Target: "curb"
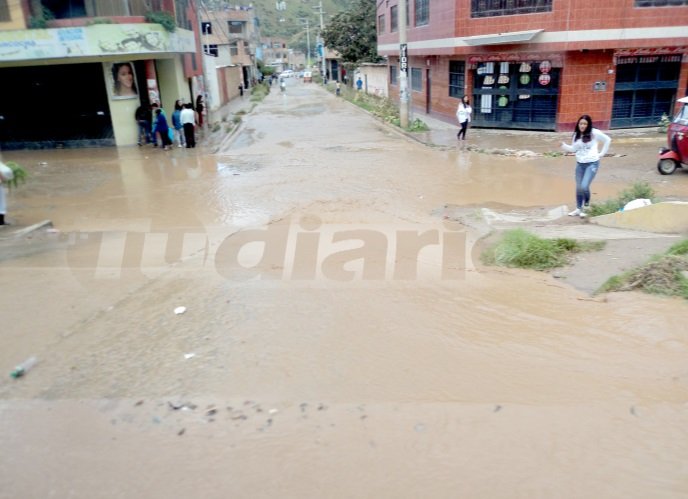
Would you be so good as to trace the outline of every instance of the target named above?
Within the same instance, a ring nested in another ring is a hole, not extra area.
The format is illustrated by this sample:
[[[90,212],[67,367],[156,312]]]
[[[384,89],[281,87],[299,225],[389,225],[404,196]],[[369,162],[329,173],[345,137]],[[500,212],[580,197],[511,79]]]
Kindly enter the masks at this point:
[[[47,227],[53,227],[53,224],[51,220],[46,219],[38,223],[19,229],[15,230],[11,232],[7,235],[0,237],[0,239],[4,240],[13,239],[26,236],[31,233]]]

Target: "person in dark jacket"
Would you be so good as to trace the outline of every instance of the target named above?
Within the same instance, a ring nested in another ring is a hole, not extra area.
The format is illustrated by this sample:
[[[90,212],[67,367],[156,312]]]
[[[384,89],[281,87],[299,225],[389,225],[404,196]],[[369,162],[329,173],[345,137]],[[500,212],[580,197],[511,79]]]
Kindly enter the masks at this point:
[[[147,104],[142,104],[135,110],[135,116],[139,129],[138,145],[148,144],[152,142],[151,131],[151,123],[150,119],[151,115],[151,110]]]

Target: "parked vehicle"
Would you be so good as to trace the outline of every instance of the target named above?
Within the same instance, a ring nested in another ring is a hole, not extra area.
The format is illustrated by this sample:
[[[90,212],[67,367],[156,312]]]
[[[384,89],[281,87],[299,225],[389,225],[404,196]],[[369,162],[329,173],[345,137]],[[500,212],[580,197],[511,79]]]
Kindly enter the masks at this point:
[[[688,166],[688,97],[683,97],[677,101],[683,104],[668,128],[667,136],[668,148],[661,148],[659,152],[658,171],[663,175],[668,175],[673,173],[679,167]]]
[[[280,74],[281,79],[282,78],[293,77],[294,75],[294,71],[290,69],[288,69],[284,71]]]
[[[312,82],[312,72],[308,71],[305,71],[303,74],[303,82]]]

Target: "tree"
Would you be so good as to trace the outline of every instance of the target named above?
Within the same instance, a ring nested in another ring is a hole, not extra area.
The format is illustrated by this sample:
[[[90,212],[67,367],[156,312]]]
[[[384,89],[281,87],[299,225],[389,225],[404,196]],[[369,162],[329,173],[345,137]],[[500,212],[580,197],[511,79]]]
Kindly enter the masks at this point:
[[[376,2],[368,0],[354,0],[349,9],[334,16],[322,32],[326,47],[335,50],[341,54],[343,62],[377,62],[381,60],[377,53],[376,18]]]

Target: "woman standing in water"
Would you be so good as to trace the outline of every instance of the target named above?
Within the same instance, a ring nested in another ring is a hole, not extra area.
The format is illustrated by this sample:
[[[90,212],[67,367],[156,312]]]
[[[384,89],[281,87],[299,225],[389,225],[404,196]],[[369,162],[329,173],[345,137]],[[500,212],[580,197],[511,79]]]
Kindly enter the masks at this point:
[[[457,139],[462,140],[466,140],[466,133],[468,125],[471,120],[472,108],[470,104],[468,95],[464,95],[462,99],[457,108],[456,115],[458,121],[461,128],[457,135]]]
[[[571,145],[562,142],[562,148],[568,152],[575,153],[577,162],[575,175],[576,187],[576,209],[569,213],[569,216],[578,216],[582,218],[586,217],[585,211],[589,206],[591,196],[590,191],[590,186],[597,173],[600,164],[600,160],[607,152],[611,142],[611,138],[594,127],[590,115],[582,115],[578,120],[572,139]],[[598,152],[598,145],[601,141],[602,149]]]

